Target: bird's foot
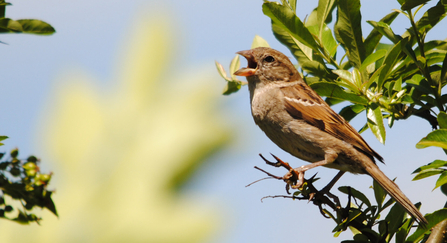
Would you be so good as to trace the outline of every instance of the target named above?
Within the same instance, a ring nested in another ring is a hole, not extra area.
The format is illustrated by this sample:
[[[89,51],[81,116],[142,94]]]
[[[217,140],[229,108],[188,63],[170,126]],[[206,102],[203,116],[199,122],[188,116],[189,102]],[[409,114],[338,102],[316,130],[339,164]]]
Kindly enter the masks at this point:
[[[303,185],[305,181],[304,176],[304,174],[306,170],[303,165],[300,167],[294,169],[290,169],[288,173],[283,176],[283,180],[293,189],[300,189]]]

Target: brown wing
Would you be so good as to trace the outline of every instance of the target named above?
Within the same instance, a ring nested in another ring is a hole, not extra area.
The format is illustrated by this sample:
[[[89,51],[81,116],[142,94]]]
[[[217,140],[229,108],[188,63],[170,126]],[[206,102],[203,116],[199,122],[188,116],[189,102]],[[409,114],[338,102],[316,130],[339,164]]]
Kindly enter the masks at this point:
[[[355,129],[338,114],[332,110],[322,98],[314,91],[304,83],[298,83],[298,84],[281,88],[281,90],[285,97],[285,107],[288,113],[293,117],[297,119],[302,119],[308,123],[326,132],[339,139],[351,144],[358,149],[368,155],[376,158],[383,163],[383,158],[373,150],[369,146]]]

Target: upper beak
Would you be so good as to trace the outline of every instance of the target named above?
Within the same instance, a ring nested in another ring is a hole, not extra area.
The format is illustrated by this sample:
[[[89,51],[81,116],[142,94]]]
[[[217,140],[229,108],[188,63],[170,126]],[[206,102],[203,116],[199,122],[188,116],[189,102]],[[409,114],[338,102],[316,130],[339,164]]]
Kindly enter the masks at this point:
[[[248,63],[246,68],[242,68],[238,70],[234,73],[234,75],[241,76],[250,76],[254,75],[257,69],[257,64],[253,55],[253,54],[252,50],[247,50],[243,51],[240,51],[236,53],[243,56],[247,59],[247,61]]]

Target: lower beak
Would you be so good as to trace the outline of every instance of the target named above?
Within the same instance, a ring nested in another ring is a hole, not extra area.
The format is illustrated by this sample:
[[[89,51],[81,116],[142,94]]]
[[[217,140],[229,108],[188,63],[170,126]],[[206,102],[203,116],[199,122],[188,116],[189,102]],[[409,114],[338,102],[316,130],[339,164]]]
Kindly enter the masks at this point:
[[[234,73],[234,75],[241,76],[246,76],[246,77],[254,75],[257,69],[257,64],[255,60],[253,55],[252,50],[248,50],[244,51],[240,51],[236,53],[243,56],[247,59],[248,64],[246,68],[242,68],[238,70]]]

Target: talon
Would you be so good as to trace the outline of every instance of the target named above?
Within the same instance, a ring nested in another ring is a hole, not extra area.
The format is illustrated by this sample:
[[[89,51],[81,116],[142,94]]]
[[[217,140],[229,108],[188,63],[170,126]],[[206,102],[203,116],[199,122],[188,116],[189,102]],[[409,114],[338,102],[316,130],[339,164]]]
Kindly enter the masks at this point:
[[[266,164],[276,167],[278,167],[282,166],[281,162],[283,161],[278,160],[278,158],[274,156],[273,156],[276,160],[277,158],[277,162],[272,162],[268,160],[261,154],[258,155],[266,162]]]

